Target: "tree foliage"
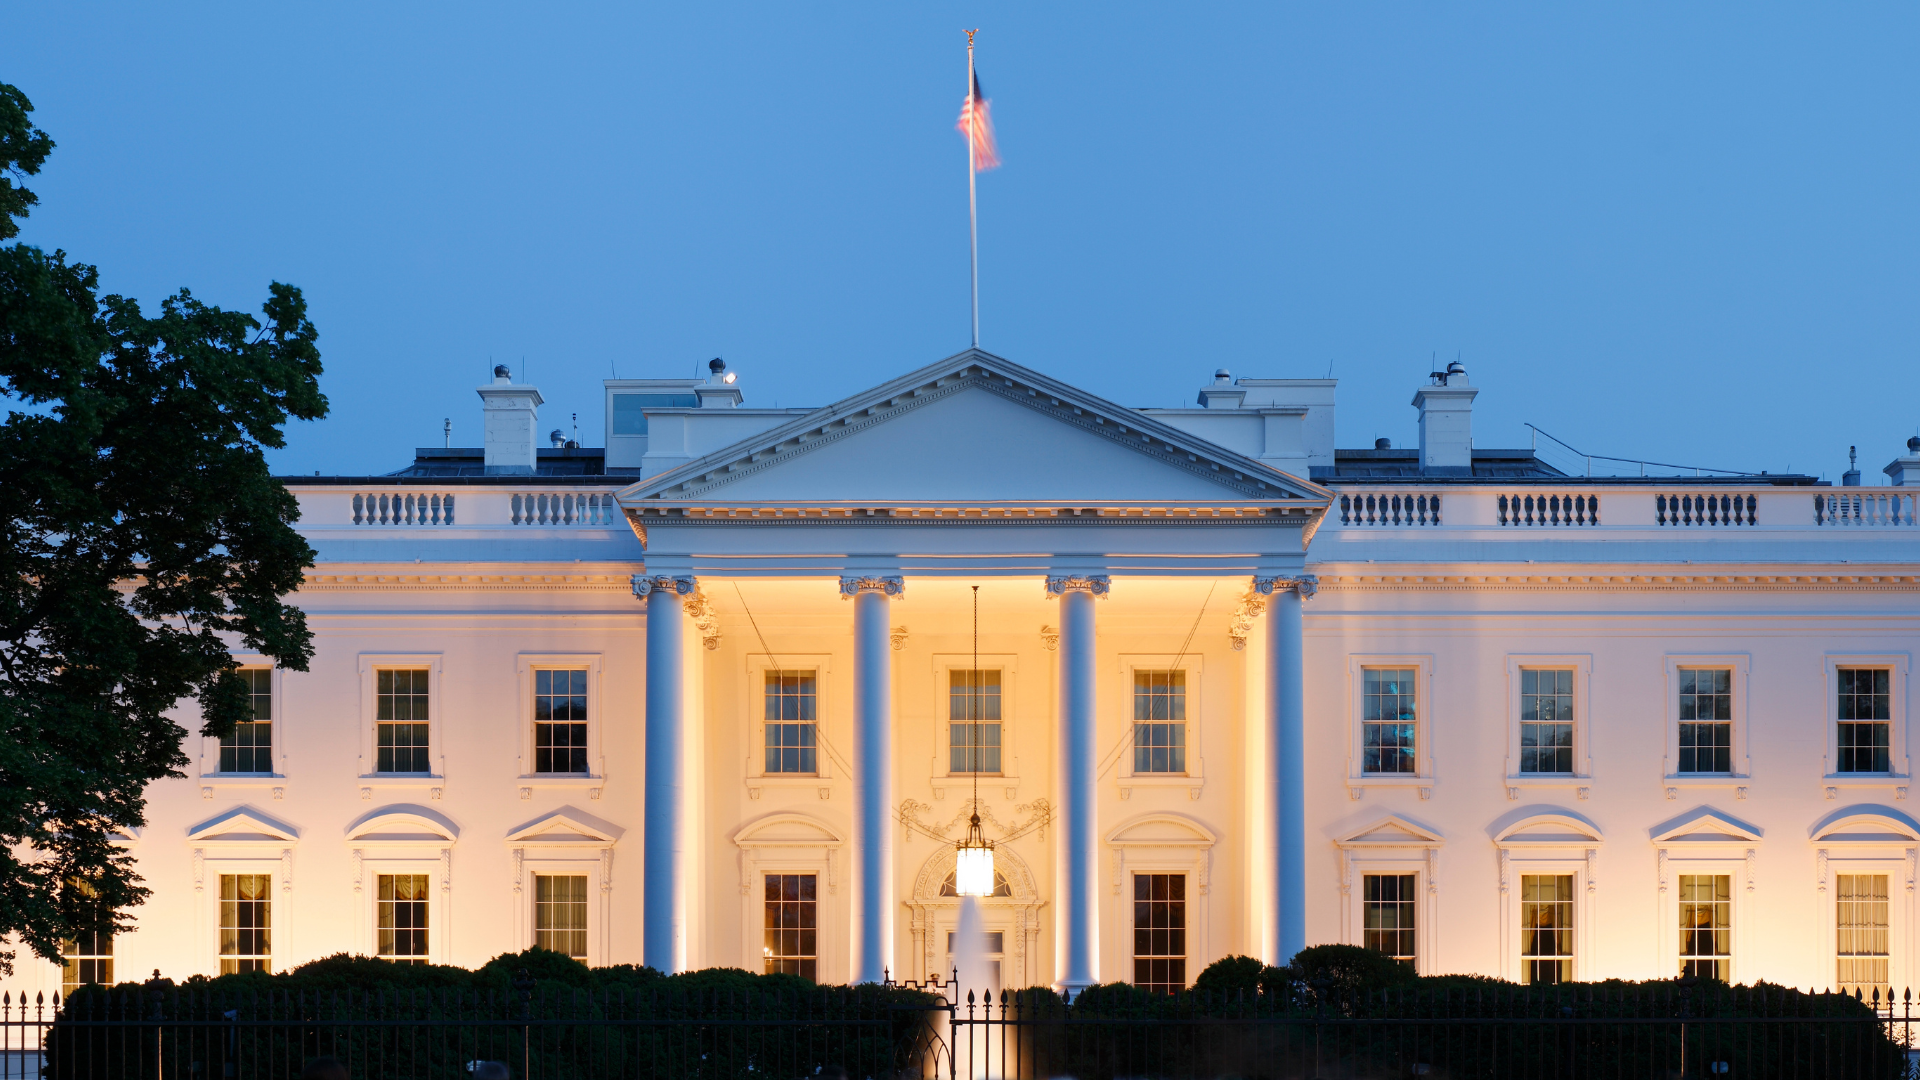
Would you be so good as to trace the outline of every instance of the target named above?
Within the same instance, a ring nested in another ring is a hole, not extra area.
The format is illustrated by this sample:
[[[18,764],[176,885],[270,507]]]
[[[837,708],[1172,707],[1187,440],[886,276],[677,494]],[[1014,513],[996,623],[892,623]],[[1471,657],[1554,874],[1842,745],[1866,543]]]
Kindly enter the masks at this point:
[[[251,706],[232,653],[242,647],[303,671],[312,647],[302,613],[281,599],[298,587],[315,554],[293,528],[298,504],[268,470],[263,449],[280,447],[286,421],[324,416],[316,335],[298,288],[274,282],[260,318],[203,304],[183,288],[149,316],[132,298],[99,294],[97,269],[23,243],[0,246],[0,390],[8,411],[0,431],[0,833],[0,929],[50,960],[76,930],[128,925],[125,910],[147,895],[118,839],[143,825],[145,786],[180,771],[185,730],[168,715],[185,698],[198,699],[204,735],[223,735]],[[27,120],[33,106],[17,89],[0,83],[0,175],[33,176],[53,144]],[[11,237],[36,196],[9,180],[0,192],[0,237]]]

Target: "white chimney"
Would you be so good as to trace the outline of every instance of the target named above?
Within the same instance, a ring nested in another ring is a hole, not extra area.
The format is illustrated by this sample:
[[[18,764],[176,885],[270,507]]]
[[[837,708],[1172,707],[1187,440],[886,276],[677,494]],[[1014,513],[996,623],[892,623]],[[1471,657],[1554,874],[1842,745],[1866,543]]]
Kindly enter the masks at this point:
[[[1418,389],[1411,403],[1419,409],[1420,467],[1424,474],[1470,476],[1472,469],[1472,448],[1471,407],[1478,390],[1469,385],[1464,367],[1455,361],[1445,371],[1432,373],[1433,384]]]
[[[1920,486],[1920,436],[1907,440],[1907,455],[1892,462],[1883,470],[1890,479],[1891,484],[1897,486]]]
[[[483,401],[484,453],[485,472],[489,475],[533,475],[537,460],[537,407],[544,402],[538,390],[530,386],[512,384],[509,370],[505,365],[495,366],[493,383],[477,390]]]

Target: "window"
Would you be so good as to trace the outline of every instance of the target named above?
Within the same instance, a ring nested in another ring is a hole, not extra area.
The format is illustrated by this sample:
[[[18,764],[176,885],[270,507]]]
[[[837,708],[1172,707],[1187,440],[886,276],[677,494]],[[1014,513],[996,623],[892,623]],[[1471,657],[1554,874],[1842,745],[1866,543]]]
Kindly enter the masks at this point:
[[[271,876],[267,874],[222,874],[220,879],[219,949],[221,974],[271,971]]]
[[[1185,874],[1134,874],[1134,985],[1154,992],[1173,993],[1186,988],[1185,965]]]
[[[1186,684],[1184,671],[1135,671],[1134,676],[1134,772],[1140,773],[1182,774],[1186,773]]]
[[[250,719],[236,723],[234,731],[221,740],[219,771],[223,773],[272,773],[274,769],[271,758],[272,701],[271,686],[272,670],[264,668],[247,668],[237,672],[249,687],[252,708]]]
[[[1416,874],[1366,874],[1363,878],[1363,904],[1364,946],[1384,953],[1410,967],[1415,966],[1417,954],[1416,907]]]
[[[764,713],[765,721],[765,769],[766,773],[813,774],[818,773],[816,727],[816,675],[814,671],[770,670],[765,673]]]
[[[954,670],[950,674],[950,773],[1002,774],[1001,672],[997,670],[985,671]]]
[[[583,875],[535,875],[535,946],[583,960],[587,957],[587,877]]]
[[[535,669],[534,729],[535,774],[589,774],[587,740],[587,671],[583,669]]]
[[[1573,980],[1573,912],[1574,878],[1569,874],[1521,875],[1522,961],[1522,982],[1526,984],[1556,984]]]
[[[618,393],[612,397],[612,435],[645,435],[649,433],[644,410],[651,408],[689,408],[698,407],[699,401],[696,394],[636,394]]]
[[[1682,874],[1680,878],[1679,910],[1680,946],[1680,975],[1730,981],[1731,942],[1731,875],[1694,875]]]
[[[1889,903],[1887,875],[1841,874],[1836,876],[1836,942],[1837,964],[1835,985],[1843,993],[1857,993],[1870,999],[1877,993],[1879,1002],[1889,1002]]]
[[[1886,773],[1891,771],[1891,696],[1890,692],[1891,672],[1883,668],[1843,668],[1838,668],[1837,728],[1838,772]]]
[[[1520,772],[1532,774],[1573,774],[1574,672],[1568,669],[1540,669],[1522,668],[1521,674]]]
[[[1416,668],[1375,669],[1364,670],[1363,735],[1363,772],[1369,774],[1417,773],[1415,742],[1416,724]]]
[[[996,867],[994,874],[994,888],[989,895],[995,897],[1011,897],[1010,884],[1002,872]],[[944,896],[957,896],[956,871],[950,870],[944,880],[939,895]]]
[[[62,971],[61,997],[69,998],[77,987],[83,985],[113,985],[113,935],[111,930],[84,931],[76,937],[61,939]]]
[[[817,976],[817,931],[816,874],[768,874],[765,878],[764,972],[795,974],[813,981]]]
[[[379,671],[377,675],[376,728],[376,771],[380,773],[429,773],[429,669],[392,669]]]
[[[399,963],[424,964],[428,962],[429,898],[429,876],[424,874],[380,874],[377,880],[377,955]]]
[[[987,967],[987,975],[991,987],[996,989],[1002,986],[1002,962],[1004,958],[1004,931],[987,931],[982,933],[985,939],[983,952]],[[956,935],[952,930],[946,934],[947,948],[947,972],[956,971],[956,963],[954,946]]]
[[[1679,668],[1679,773],[1732,773],[1732,670],[1724,668]]]

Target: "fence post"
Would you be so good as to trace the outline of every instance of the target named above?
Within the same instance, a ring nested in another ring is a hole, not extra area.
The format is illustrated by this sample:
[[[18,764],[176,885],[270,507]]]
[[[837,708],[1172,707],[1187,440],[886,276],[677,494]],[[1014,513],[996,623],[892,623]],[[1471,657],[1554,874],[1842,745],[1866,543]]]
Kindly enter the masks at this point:
[[[530,1032],[531,1004],[535,983],[526,968],[522,967],[517,972],[512,984],[514,995],[514,1010],[517,1014],[516,1018],[522,1021],[521,1027],[523,1038],[523,1063],[522,1076],[523,1080],[530,1078],[531,1040]]]

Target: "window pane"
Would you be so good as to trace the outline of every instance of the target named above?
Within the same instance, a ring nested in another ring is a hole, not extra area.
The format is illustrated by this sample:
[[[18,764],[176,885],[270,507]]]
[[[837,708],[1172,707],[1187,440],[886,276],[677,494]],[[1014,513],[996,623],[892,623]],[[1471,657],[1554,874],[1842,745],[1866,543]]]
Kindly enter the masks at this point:
[[[1678,746],[1679,750],[1678,772],[1683,773],[1731,773],[1731,669],[1680,669],[1680,677]]]
[[[1417,929],[1416,924],[1416,874],[1365,874],[1363,878],[1363,945],[1391,956],[1410,967],[1416,964]]]
[[[1731,875],[1681,875],[1679,900],[1680,974],[1728,981],[1730,977],[1731,939]]]
[[[1571,774],[1573,770],[1573,671],[1564,669],[1521,669],[1521,772],[1533,774]]]
[[[1185,671],[1135,671],[1134,679],[1134,772],[1140,773],[1185,774],[1186,692]]]
[[[271,876],[263,874],[220,875],[220,910],[218,931],[221,974],[271,970]]]
[[[384,958],[403,963],[423,964],[428,962],[429,877],[423,874],[401,874],[397,875],[378,875],[376,908],[377,954]]]
[[[769,671],[764,674],[764,707],[765,773],[817,774],[816,741],[816,685],[814,671]]]
[[[234,773],[271,773],[275,770],[271,760],[272,705],[270,668],[241,669],[238,674],[248,685],[252,706],[250,717],[237,723],[233,732],[221,740],[219,771]]]
[[[376,773],[429,773],[429,734],[428,671],[424,669],[394,669],[379,671],[378,676],[376,727]]]
[[[1573,936],[1573,875],[1523,875],[1521,880],[1522,982],[1544,984],[1567,982],[1573,978],[1574,941]]]
[[[1858,669],[1840,668],[1836,707],[1838,772],[1890,773],[1890,672],[1885,669]]]
[[[813,981],[817,976],[817,899],[816,876],[809,874],[767,874],[764,880],[764,923],[763,956],[765,973],[793,973]]]
[[[1370,669],[1363,672],[1363,773],[1417,773],[1415,750],[1416,719],[1416,669]]]
[[[535,875],[535,946],[557,952],[585,961],[587,957],[587,880],[585,875]]]
[[[1154,992],[1173,993],[1186,988],[1185,893],[1185,876],[1178,874],[1134,874],[1134,984]]]

